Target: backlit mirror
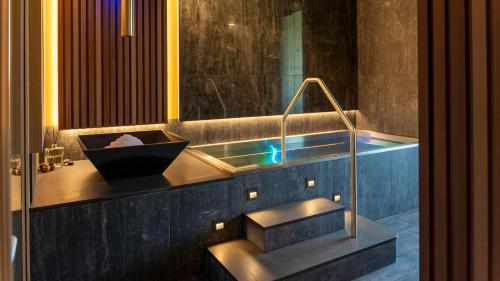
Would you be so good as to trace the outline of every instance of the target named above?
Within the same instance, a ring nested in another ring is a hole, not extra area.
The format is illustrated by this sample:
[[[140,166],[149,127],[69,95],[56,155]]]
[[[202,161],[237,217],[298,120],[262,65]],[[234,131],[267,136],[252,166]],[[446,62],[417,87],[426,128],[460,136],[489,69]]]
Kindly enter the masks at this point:
[[[357,108],[357,56],[356,23],[356,1],[306,0],[235,0],[219,1],[179,0],[180,25],[179,29],[180,69],[180,117],[182,121],[274,115],[283,114],[301,83],[308,77],[319,77],[324,79],[345,110]],[[315,87],[311,86],[311,90],[300,99],[292,113],[322,112],[331,110],[327,101]]]

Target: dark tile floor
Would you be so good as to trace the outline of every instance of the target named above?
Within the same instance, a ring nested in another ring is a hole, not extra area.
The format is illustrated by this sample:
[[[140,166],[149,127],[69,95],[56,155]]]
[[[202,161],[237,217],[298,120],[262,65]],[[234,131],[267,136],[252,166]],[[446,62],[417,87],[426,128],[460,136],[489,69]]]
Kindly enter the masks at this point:
[[[397,249],[397,262],[387,267],[381,269],[359,278],[355,281],[408,281],[419,280],[419,216],[418,209],[407,211],[407,212],[379,220],[378,222],[398,232]]]

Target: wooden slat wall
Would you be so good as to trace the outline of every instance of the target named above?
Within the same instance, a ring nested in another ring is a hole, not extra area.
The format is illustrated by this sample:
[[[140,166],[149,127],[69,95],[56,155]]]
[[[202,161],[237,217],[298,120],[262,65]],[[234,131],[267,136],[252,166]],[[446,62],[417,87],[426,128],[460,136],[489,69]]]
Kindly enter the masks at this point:
[[[0,168],[4,171],[9,168],[8,165],[10,157],[10,133],[9,114],[10,110],[9,105],[9,55],[8,51],[9,41],[9,1],[0,1],[0,142]],[[9,200],[10,196],[10,179],[8,173],[1,173],[0,178],[0,280],[12,280],[12,266],[10,260],[10,255],[11,219],[10,204]]]
[[[120,33],[120,0],[59,0],[59,129],[71,129],[131,125],[164,123],[166,119],[166,94],[167,90],[166,69],[166,4],[166,0],[135,0],[135,16],[134,20],[135,36],[131,38],[121,38]]]
[[[488,203],[490,216],[488,216],[490,228],[488,243],[489,253],[489,276],[490,280],[500,280],[500,181],[500,84],[500,1],[496,0],[487,0],[488,38],[488,55],[489,59],[488,70],[489,93],[487,102],[489,106],[488,109],[490,123],[488,128],[489,134],[489,138],[488,147],[490,152],[488,161],[489,163],[489,193],[486,197],[491,201]]]
[[[500,0],[421,0],[419,4],[419,43],[420,177],[420,242],[421,259],[420,280],[500,280],[500,161],[500,52]]]

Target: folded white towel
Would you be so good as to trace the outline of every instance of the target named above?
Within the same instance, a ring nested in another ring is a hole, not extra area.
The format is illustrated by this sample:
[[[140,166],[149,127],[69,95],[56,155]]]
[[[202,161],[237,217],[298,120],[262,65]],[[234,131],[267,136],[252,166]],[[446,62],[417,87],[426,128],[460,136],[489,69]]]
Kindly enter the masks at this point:
[[[123,135],[114,141],[110,143],[111,144],[105,147],[106,148],[111,148],[122,147],[133,146],[144,145],[144,143],[138,138],[128,134],[125,134]]]

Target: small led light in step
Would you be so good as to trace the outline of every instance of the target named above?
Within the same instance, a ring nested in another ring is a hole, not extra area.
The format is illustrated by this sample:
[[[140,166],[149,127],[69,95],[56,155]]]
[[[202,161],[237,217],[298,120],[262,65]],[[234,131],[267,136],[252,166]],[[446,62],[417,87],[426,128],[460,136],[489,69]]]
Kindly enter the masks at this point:
[[[307,179],[307,187],[310,188],[314,188],[315,186],[315,180],[313,179]]]
[[[253,200],[257,199],[258,195],[258,193],[257,189],[251,189],[247,191],[247,200]]]
[[[338,202],[341,201],[341,195],[339,194],[334,194],[334,202]]]
[[[224,229],[225,225],[224,226],[224,221],[220,220],[222,221],[215,221],[214,223],[214,227],[215,231],[219,231]]]

